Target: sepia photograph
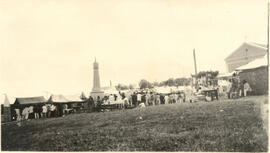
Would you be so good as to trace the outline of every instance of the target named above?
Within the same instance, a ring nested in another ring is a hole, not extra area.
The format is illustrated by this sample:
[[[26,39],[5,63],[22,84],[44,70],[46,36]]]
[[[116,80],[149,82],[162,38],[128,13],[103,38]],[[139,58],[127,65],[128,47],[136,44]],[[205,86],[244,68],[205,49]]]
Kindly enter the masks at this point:
[[[268,152],[269,146],[268,136],[269,34],[269,0],[125,0],[0,0],[0,92],[1,114],[1,151],[70,152],[100,152],[105,151],[118,152]]]

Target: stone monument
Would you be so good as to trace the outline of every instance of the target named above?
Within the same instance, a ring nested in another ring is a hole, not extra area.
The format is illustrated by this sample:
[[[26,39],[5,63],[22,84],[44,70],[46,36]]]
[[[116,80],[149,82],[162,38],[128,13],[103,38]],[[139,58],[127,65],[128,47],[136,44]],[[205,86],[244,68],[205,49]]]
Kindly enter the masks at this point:
[[[96,58],[93,64],[93,87],[90,95],[95,99],[93,100],[97,100],[98,95],[101,99],[102,97],[103,99],[104,93],[101,89],[100,84],[99,67],[99,64],[96,62]]]

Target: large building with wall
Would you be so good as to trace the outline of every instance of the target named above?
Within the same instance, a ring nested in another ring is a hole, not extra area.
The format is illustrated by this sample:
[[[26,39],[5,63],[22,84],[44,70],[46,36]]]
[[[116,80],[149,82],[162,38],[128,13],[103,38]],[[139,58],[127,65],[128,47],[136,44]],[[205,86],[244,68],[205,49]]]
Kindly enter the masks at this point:
[[[267,52],[267,46],[265,45],[254,43],[249,42],[245,42],[240,46],[228,56],[225,60],[227,68],[227,70],[229,73],[234,71],[237,68],[243,65],[245,65],[252,61],[256,60],[254,59],[262,58]]]

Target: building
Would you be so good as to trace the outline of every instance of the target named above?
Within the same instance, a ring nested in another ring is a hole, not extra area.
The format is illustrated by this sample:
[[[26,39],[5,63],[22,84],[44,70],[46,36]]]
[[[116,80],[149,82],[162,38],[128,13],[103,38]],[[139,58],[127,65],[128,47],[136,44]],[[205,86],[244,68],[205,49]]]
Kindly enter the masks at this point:
[[[225,60],[227,66],[227,70],[229,73],[234,71],[237,68],[243,65],[245,65],[252,61],[253,61],[256,59],[264,57],[264,56],[267,52],[267,46],[265,45],[254,43],[248,42],[250,43],[245,42],[240,46],[228,56]]]

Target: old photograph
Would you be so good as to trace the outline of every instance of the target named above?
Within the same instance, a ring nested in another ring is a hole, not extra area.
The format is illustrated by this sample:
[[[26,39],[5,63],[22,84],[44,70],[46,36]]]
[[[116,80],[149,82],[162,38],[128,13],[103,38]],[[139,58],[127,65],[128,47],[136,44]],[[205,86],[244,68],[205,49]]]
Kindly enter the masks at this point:
[[[1,114],[1,151],[70,152],[82,151],[87,152],[111,151],[118,152],[268,152],[268,111],[269,25],[269,0],[97,0],[0,0],[0,92]]]

